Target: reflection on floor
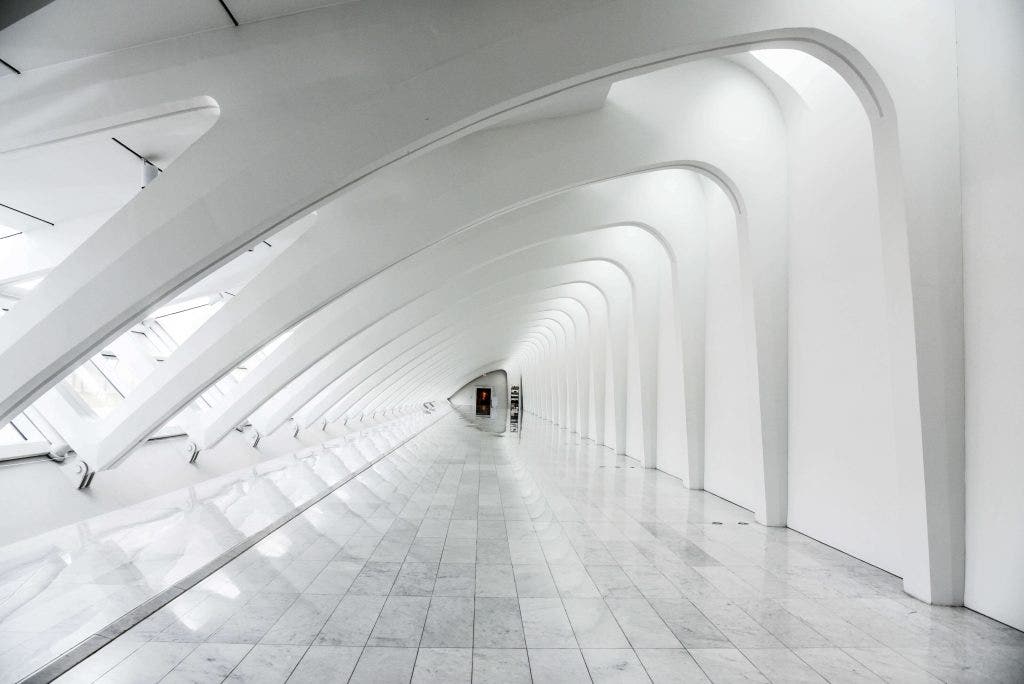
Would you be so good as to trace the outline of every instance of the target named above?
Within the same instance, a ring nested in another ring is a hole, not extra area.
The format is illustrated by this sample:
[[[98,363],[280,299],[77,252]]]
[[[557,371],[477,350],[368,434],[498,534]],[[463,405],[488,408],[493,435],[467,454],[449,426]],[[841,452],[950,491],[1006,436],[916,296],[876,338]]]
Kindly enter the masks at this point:
[[[290,681],[437,682],[716,681],[943,681],[954,682],[1019,681],[1024,668],[1024,635],[967,610],[927,606],[903,594],[899,579],[792,531],[753,524],[750,513],[709,494],[686,490],[678,480],[655,471],[608,467],[623,463],[608,450],[577,441],[535,417],[521,433],[493,434],[452,413],[386,459],[298,517],[72,670],[61,682]]]
[[[503,408],[497,406],[493,407],[490,415],[476,415],[474,407],[454,404],[451,404],[452,408],[466,421],[471,425],[484,432],[498,433],[498,434],[506,432],[508,421],[508,412]]]
[[[161,592],[174,592],[177,584],[192,586],[183,580],[223,554],[232,555],[252,537],[312,501],[436,419],[437,415],[420,412],[378,419],[372,425],[360,424],[341,438],[214,479],[107,514],[0,548],[0,683],[12,682],[32,673],[84,641],[103,644],[104,638],[92,636]],[[69,489],[69,496],[80,495]]]

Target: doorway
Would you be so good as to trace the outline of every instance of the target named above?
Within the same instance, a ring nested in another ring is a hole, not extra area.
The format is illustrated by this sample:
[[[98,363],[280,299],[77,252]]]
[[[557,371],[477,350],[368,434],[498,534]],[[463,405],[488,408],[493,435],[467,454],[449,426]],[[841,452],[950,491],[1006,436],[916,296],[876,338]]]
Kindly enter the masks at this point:
[[[491,413],[491,407],[492,395],[490,387],[476,387],[476,415],[481,416],[489,416]]]

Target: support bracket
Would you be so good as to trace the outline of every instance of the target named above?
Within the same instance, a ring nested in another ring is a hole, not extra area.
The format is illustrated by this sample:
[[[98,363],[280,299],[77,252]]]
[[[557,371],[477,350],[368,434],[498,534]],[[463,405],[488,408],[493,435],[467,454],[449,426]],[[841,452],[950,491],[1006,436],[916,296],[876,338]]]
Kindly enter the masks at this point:
[[[86,489],[90,486],[96,472],[84,461],[80,461],[76,468],[76,472],[80,477],[79,483],[77,489],[82,490]]]

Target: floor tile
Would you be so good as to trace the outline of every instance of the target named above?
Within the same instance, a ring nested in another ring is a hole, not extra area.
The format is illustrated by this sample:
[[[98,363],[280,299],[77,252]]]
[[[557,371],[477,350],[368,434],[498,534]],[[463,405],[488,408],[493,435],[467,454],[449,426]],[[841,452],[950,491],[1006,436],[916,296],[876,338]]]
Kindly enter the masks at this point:
[[[376,622],[385,602],[385,596],[369,596],[347,595],[341,601],[316,638],[315,643],[319,645],[342,646],[364,646]]]
[[[769,681],[763,675],[738,649],[691,649],[690,654],[712,682],[756,682],[763,683]]]
[[[512,565],[476,564],[476,595],[487,597],[517,597],[517,592]]]
[[[530,666],[526,649],[504,648],[497,649],[485,648],[473,648],[473,684],[530,684],[531,680]]]
[[[528,653],[532,677],[534,684],[588,684],[591,680],[586,664],[579,649],[529,648]]]
[[[843,650],[885,681],[912,684],[937,684],[940,680],[908,660],[891,649],[882,647],[878,648],[847,648]]]
[[[208,643],[199,645],[166,676],[159,681],[169,684],[188,684],[200,682],[219,681],[227,677],[243,659],[253,647],[251,644]]]
[[[105,684],[134,684],[140,682],[155,682],[170,672],[196,648],[199,644],[150,642],[141,646],[96,680]]]
[[[583,649],[582,652],[592,679],[595,684],[625,684],[642,683],[651,681],[635,652],[630,649]]]
[[[755,667],[772,682],[783,682],[797,684],[822,684],[826,681],[812,668],[793,652],[787,649],[742,649],[742,652]]]
[[[563,603],[576,638],[580,647],[593,649],[604,648],[628,648],[630,644],[611,611],[602,599],[565,599]]]
[[[857,684],[879,683],[883,680],[862,664],[840,649],[836,648],[822,648],[820,649],[795,649],[794,651],[798,656],[830,682]]]
[[[414,647],[419,646],[425,620],[430,602],[428,597],[396,596],[389,596],[385,603],[367,642],[367,646]]]
[[[577,648],[578,646],[561,600],[557,598],[520,598],[519,602],[527,648]]]
[[[637,649],[637,654],[648,675],[655,684],[672,683],[705,683],[709,681],[703,672],[685,649]]]
[[[342,597],[335,595],[304,595],[295,600],[261,638],[261,643],[274,644],[289,644],[298,645],[311,643],[337,607]]]
[[[322,646],[313,645],[306,652],[287,681],[290,684],[323,684],[327,682],[345,682],[350,677],[362,652],[362,648],[356,647]]]
[[[458,563],[469,563],[471,564],[476,562],[476,542],[475,538],[466,539],[449,537],[444,544],[440,562],[443,564]]]
[[[411,679],[417,654],[417,648],[365,647],[349,680],[350,684],[407,684]]]
[[[429,596],[433,594],[437,571],[437,563],[411,562],[407,561],[403,565],[391,590],[391,594],[395,595],[418,596]]]
[[[629,598],[638,598],[643,596],[620,565],[597,565],[587,564],[586,569],[602,597]]]
[[[569,564],[550,564],[549,567],[558,590],[562,598],[597,598],[601,595],[596,586],[582,564],[577,562]]]
[[[349,593],[355,595],[372,595],[385,596],[390,593],[402,564],[391,562],[367,562],[350,586]]]
[[[343,561],[333,561],[328,563],[306,587],[303,593],[312,594],[342,595],[347,592],[355,579],[363,568],[363,562]]]
[[[286,681],[306,650],[306,646],[274,645],[264,645],[260,644],[253,647],[227,678],[225,681],[234,684],[277,684]]]
[[[513,568],[516,590],[519,597],[540,598],[551,598],[559,596],[556,586],[546,564],[524,564],[514,565]]]
[[[731,648],[733,645],[724,634],[693,605],[689,600],[682,598],[676,599],[653,599],[649,602],[684,647],[689,649],[698,648]]]
[[[708,600],[698,599],[695,605],[719,631],[726,636],[735,647],[742,648],[783,648],[784,646],[780,641],[735,604],[723,599]]]
[[[610,598],[605,601],[633,648],[680,648],[681,645],[660,617],[645,599],[618,599]]]
[[[472,679],[473,653],[471,648],[419,648],[412,679],[413,684],[448,684],[469,683]]]
[[[421,647],[472,647],[474,635],[474,599],[466,597],[450,597],[436,596],[431,599],[424,627],[421,643]]]
[[[456,564],[440,563],[433,592],[434,596],[475,596],[476,565],[471,563],[460,563]]]
[[[735,603],[783,644],[790,648],[806,647],[813,648],[830,646],[829,641],[804,622],[775,602],[769,599],[757,599],[753,600],[740,600]]]
[[[511,564],[511,557],[508,542],[502,539],[478,539],[476,543],[476,562],[482,564]]]
[[[487,649],[500,648],[522,648],[526,646],[518,600],[514,598],[490,597],[479,597],[475,600],[474,647]]]

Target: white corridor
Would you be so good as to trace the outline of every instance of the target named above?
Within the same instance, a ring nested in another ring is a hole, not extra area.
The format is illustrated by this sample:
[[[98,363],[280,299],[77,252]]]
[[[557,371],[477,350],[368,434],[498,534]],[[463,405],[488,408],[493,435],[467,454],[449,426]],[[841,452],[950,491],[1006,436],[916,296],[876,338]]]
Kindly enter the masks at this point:
[[[502,432],[504,416],[481,420],[450,412],[399,449],[194,586],[63,676],[61,682],[428,682],[703,682],[767,681],[778,682],[1013,682],[1024,672],[1024,635],[967,609],[928,606],[904,594],[900,579],[789,529],[757,526],[747,511],[706,492],[687,490],[678,479],[637,465],[529,415],[520,433]]]

